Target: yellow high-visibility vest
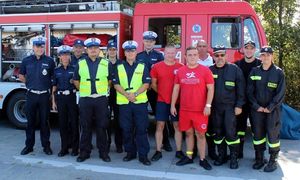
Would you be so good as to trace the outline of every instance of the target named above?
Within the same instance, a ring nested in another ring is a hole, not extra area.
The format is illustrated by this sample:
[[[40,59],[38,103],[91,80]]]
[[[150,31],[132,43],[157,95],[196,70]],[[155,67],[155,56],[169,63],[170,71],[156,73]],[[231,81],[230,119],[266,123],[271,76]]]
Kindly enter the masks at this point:
[[[125,68],[123,64],[121,64],[117,66],[118,72],[119,82],[120,80],[120,86],[122,86],[126,92],[131,92],[133,93],[137,91],[143,84],[143,79],[142,81],[145,66],[143,65],[145,64],[138,64],[133,74],[129,88],[128,85],[129,85],[128,80],[127,74]],[[127,98],[123,95],[121,93],[117,92],[117,104],[120,105],[129,104],[129,102]],[[144,93],[139,94],[136,98],[135,104],[145,103],[148,101],[146,93],[146,91],[142,92]]]
[[[97,94],[105,96],[108,96],[109,87],[108,82],[108,76],[109,72],[108,67],[109,62],[105,59],[101,59],[99,63],[96,75],[95,82],[96,90]],[[79,61],[79,67],[80,83],[79,94],[80,92],[80,97],[86,97],[91,95],[91,79],[86,59],[83,59]]]

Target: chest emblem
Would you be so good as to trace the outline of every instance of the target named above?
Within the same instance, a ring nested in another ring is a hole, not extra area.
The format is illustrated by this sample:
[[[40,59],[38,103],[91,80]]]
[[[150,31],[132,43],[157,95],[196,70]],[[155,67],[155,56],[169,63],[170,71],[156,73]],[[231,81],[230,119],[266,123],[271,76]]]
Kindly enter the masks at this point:
[[[43,69],[42,73],[45,77],[48,73],[46,69]]]

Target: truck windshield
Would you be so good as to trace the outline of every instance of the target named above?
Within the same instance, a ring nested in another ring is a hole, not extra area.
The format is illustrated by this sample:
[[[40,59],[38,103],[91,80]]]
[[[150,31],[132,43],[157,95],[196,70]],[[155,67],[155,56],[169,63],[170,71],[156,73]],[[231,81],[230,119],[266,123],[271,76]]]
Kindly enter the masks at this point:
[[[212,44],[211,42],[212,47],[214,47],[218,45],[224,46],[227,48],[239,48],[241,43],[241,27],[240,18],[239,18],[217,17],[212,19],[212,26],[211,30]]]
[[[254,23],[252,19],[250,18],[246,18],[244,21],[244,43],[245,43],[251,40],[251,41],[255,42],[256,46],[256,54],[254,55],[258,56],[259,54],[260,45],[259,40],[258,34]]]

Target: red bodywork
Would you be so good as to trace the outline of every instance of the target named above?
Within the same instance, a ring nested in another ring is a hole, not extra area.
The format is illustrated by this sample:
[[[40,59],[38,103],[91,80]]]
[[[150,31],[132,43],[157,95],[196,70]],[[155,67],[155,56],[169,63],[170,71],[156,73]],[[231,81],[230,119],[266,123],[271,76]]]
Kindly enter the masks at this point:
[[[150,18],[157,18],[176,17],[181,18],[181,46],[178,50],[181,54],[181,61],[184,62],[183,56],[186,48],[194,44],[198,39],[203,39],[209,44],[209,52],[212,52],[211,42],[212,36],[211,38],[212,18],[215,17],[239,17],[241,21],[242,28],[243,26],[243,20],[250,17],[253,21],[258,35],[258,40],[260,47],[267,44],[265,33],[259,19],[256,14],[256,13],[249,3],[245,2],[186,2],[184,3],[142,3],[136,5],[134,13],[134,22],[133,37],[139,44],[139,51],[143,50],[142,40],[142,33],[148,29],[148,23]],[[241,30],[241,42],[237,48],[227,49],[228,55],[228,60],[232,62],[236,61],[243,57],[242,47],[244,42],[243,35],[243,28]],[[192,27],[196,24],[201,25],[201,32],[194,32]],[[162,47],[157,49],[163,51]]]

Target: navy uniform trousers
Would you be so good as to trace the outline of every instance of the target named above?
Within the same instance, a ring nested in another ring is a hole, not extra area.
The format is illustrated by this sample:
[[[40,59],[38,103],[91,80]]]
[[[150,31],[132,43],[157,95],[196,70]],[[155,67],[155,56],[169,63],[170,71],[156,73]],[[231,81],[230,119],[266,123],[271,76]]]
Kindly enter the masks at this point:
[[[50,136],[50,132],[49,119],[48,119],[50,111],[50,93],[48,92],[41,94],[35,94],[31,92],[28,91],[26,95],[26,116],[28,121],[26,131],[26,139],[25,143],[27,148],[28,147],[33,148],[33,147],[35,143],[35,129],[37,122],[37,118],[39,114],[40,126],[40,136],[42,145],[44,148],[49,147],[50,147],[50,142],[49,140]]]
[[[148,152],[149,154],[150,147],[147,134],[147,129],[149,125],[148,112],[147,107],[147,103],[135,104],[130,102],[129,104],[123,105],[119,105],[119,115],[120,125],[122,129],[123,137],[124,148],[127,153],[134,155],[138,152],[139,157],[147,157]]]

